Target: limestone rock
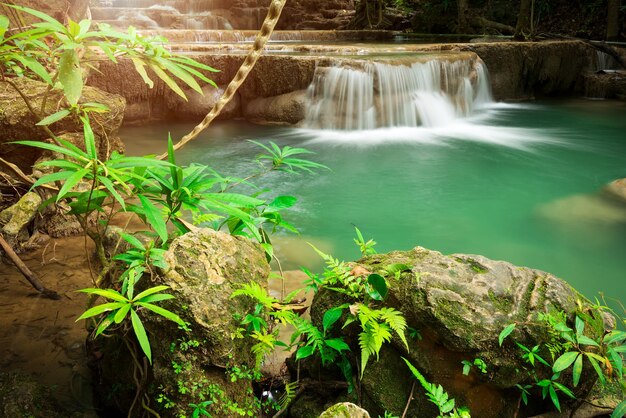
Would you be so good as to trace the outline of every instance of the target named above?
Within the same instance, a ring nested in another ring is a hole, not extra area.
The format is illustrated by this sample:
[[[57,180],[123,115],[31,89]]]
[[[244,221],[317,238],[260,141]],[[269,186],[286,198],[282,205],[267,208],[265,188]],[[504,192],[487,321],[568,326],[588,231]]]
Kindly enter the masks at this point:
[[[344,403],[339,403],[329,408],[320,415],[319,418],[371,418],[367,411],[352,403],[346,402],[342,402]]]
[[[9,84],[0,82],[0,156],[19,166],[23,170],[29,173],[33,163],[43,154],[40,150],[30,147],[26,147],[8,143],[19,140],[45,140],[48,136],[45,131],[34,124],[38,122],[19,95]],[[85,87],[80,103],[95,102],[104,104],[109,108],[109,112],[91,115],[92,120],[91,124],[97,139],[97,145],[101,159],[114,150],[122,151],[123,147],[116,135],[121,124],[124,112],[125,102],[122,97],[104,92],[95,88]],[[37,109],[41,107],[42,97],[47,87],[45,83],[25,78],[13,80],[19,89],[28,97],[33,107]],[[67,117],[49,127],[54,132],[78,132],[82,133],[83,129],[81,124],[71,117]],[[60,100],[59,92],[48,98],[44,115],[52,114],[58,110],[57,105]],[[78,143],[83,149],[85,145]]]
[[[167,106],[169,111],[178,119],[200,121],[206,116],[215,105],[223,94],[224,90],[220,88],[216,89],[213,85],[207,85],[202,88],[203,96],[192,89],[188,89],[184,91],[188,99],[187,101],[176,95],[167,97]],[[240,107],[241,107],[239,94],[235,94],[233,98],[224,108],[217,119],[231,119],[240,115]]]
[[[33,220],[42,202],[41,196],[34,192],[28,192],[16,203],[0,212],[0,225],[2,225],[1,232],[9,244],[15,248],[22,242],[26,242],[29,237],[27,228]]]
[[[585,299],[567,283],[546,272],[518,266],[502,261],[493,261],[482,256],[458,254],[448,255],[418,247],[410,251],[368,256],[355,264],[369,271],[388,276],[389,293],[386,303],[404,313],[409,327],[419,330],[423,340],[411,342],[409,353],[396,338],[380,351],[380,361],[368,364],[362,382],[363,406],[374,415],[389,411],[400,412],[408,399],[412,378],[399,356],[405,356],[431,381],[441,384],[457,401],[457,405],[470,407],[473,416],[488,417],[510,417],[517,408],[519,394],[515,388],[515,384],[525,384],[530,377],[516,370],[522,369],[523,361],[513,340],[530,347],[549,339],[544,328],[530,325],[537,322],[537,313],[562,311],[573,321],[578,301],[585,307]],[[345,302],[336,292],[320,291],[312,303],[311,314],[314,323],[321,324],[324,312],[330,307]],[[461,361],[482,358],[488,365],[488,375],[463,375]],[[407,417],[431,416],[432,406],[424,402],[414,401]],[[589,322],[585,332],[592,338],[598,338],[607,328],[601,317]],[[583,379],[577,389],[578,395],[584,396],[595,383],[593,370],[584,369]],[[385,273],[385,267],[397,263],[409,265],[412,270],[396,278]],[[501,348],[498,343],[498,334],[511,322],[519,325]],[[348,339],[357,344],[355,337],[346,329]],[[563,382],[569,377],[563,374]]]
[[[189,326],[190,331],[184,332],[175,323],[157,315],[142,314],[142,318],[151,343],[153,359],[153,367],[148,385],[152,400],[162,394],[180,407],[164,408],[158,406],[161,417],[177,417],[188,412],[187,406],[203,398],[210,399],[214,395],[218,400],[210,406],[212,415],[225,418],[240,416],[235,410],[253,411],[256,399],[253,395],[251,381],[239,378],[232,382],[226,370],[236,365],[243,373],[254,368],[255,360],[250,350],[252,344],[251,339],[237,338],[239,322],[234,315],[250,311],[255,304],[247,298],[230,298],[233,291],[242,285],[253,281],[265,287],[270,270],[264,253],[258,245],[242,237],[236,237],[209,229],[201,229],[182,236],[173,241],[165,257],[169,267],[151,286],[167,284],[175,298],[160,305],[178,314]],[[99,366],[103,371],[103,396],[111,386],[131,383],[132,376],[123,377],[119,369],[120,359],[115,360],[120,343],[100,342],[109,345],[101,349],[105,354]],[[120,393],[119,400],[130,402],[134,396],[131,392],[124,394]]]
[[[266,98],[259,98],[251,101],[245,106],[244,115],[247,120],[255,123],[264,124],[284,124],[293,125],[298,123],[305,118],[306,104],[306,90],[299,90],[293,92]]]

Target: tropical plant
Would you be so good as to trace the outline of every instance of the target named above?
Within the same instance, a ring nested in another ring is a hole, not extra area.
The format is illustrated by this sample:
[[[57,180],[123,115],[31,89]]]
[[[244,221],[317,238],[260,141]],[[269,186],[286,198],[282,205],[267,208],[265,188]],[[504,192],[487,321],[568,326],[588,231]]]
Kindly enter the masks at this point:
[[[426,396],[431,403],[435,404],[439,412],[438,418],[470,418],[471,416],[469,411],[470,410],[464,407],[458,408],[455,407],[455,399],[450,397],[441,385],[438,385],[428,382],[425,378],[407,359],[403,357],[404,361],[413,375],[424,389],[426,392]]]

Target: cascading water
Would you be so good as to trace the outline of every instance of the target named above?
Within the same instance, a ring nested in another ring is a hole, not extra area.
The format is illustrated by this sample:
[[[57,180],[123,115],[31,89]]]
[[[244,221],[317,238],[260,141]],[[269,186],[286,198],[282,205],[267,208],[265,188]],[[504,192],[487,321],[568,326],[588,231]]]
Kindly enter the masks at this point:
[[[315,78],[308,91],[309,104],[304,124],[305,128],[335,130],[365,130],[389,127],[429,127],[446,125],[459,118],[471,116],[475,109],[491,101],[487,71],[481,60],[474,58],[449,60],[443,59],[421,62],[392,64],[383,62],[364,62],[359,67],[337,66],[327,68],[321,67],[316,70]]]

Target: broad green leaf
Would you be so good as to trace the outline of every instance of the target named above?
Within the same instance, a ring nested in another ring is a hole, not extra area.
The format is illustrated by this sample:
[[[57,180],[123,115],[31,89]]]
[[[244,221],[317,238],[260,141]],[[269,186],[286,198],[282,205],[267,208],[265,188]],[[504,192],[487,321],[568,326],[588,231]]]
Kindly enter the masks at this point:
[[[297,202],[297,198],[292,196],[277,196],[273,201],[268,204],[268,209],[282,209],[291,207]]]
[[[444,414],[451,412],[454,408],[455,404],[455,400],[454,399],[450,399],[440,407],[440,411],[443,415]]]
[[[606,344],[610,344],[623,341],[626,340],[626,332],[622,331],[621,331],[616,330],[612,331],[604,337],[604,343]]]
[[[59,111],[50,115],[43,119],[35,125],[43,126],[47,126],[60,120],[64,118],[69,115],[71,111],[67,109],[63,109]]]
[[[173,299],[176,297],[174,295],[168,294],[158,293],[160,294],[155,294],[143,297],[142,296],[141,303],[147,303],[156,302]]]
[[[98,336],[103,332],[111,325],[115,322],[114,321],[113,319],[116,313],[117,312],[111,312],[110,314],[101,321],[96,331],[95,336],[96,337]]]
[[[558,382],[554,381],[552,381],[552,383],[554,386],[555,387],[564,393],[564,394],[573,399],[576,399],[576,397],[574,393],[566,386]]]
[[[57,202],[63,198],[68,192],[70,192],[73,187],[86,177],[85,176],[91,172],[90,168],[85,168],[80,170],[73,173],[64,183],[59,192],[57,196]]]
[[[335,322],[341,318],[344,309],[336,307],[328,310],[324,313],[323,320],[323,326],[324,332],[327,332],[332,326]]]
[[[130,303],[127,303],[117,311],[116,315],[114,317],[114,322],[118,324],[122,322],[127,315],[130,310],[132,306]]]
[[[160,292],[164,290],[169,289],[169,287],[164,285],[160,285],[147,289],[139,294],[134,298],[134,301],[142,301],[143,298],[150,295]]]
[[[81,292],[90,294],[94,294],[113,300],[120,302],[127,303],[129,302],[127,298],[115,291],[110,289],[85,288],[78,291]]]
[[[78,159],[84,159],[88,156],[82,151],[78,152],[70,148],[44,142],[36,141],[14,141],[12,143],[44,149],[51,151],[56,152]]]
[[[37,187],[43,184],[50,183],[58,181],[65,180],[73,175],[73,171],[61,171],[53,173],[41,177],[33,184],[33,188]]]
[[[143,351],[148,359],[148,360],[151,365],[151,349],[149,341],[144,327],[139,317],[135,311],[131,309],[131,320],[134,332]]]
[[[154,83],[149,77],[145,69],[145,63],[138,58],[136,57],[131,57],[131,59],[138,74],[141,76],[144,81],[149,87],[149,88],[153,88],[154,87]]]
[[[116,302],[111,303],[107,303],[99,305],[89,309],[82,314],[76,321],[77,321],[98,315],[102,314],[104,312],[120,309],[128,303]]]
[[[18,54],[12,56],[19,61],[24,66],[32,71],[44,81],[50,85],[54,85],[52,79],[50,75],[43,65],[42,65],[35,59],[31,57]]]
[[[583,356],[579,354],[576,358],[572,371],[573,377],[573,387],[577,387],[581,377],[583,361]]]
[[[513,323],[506,326],[503,330],[499,335],[498,339],[499,343],[499,346],[502,346],[504,339],[510,335],[512,333],[516,326],[517,325]]]
[[[142,251],[145,251],[145,248],[143,244],[134,236],[130,234],[125,233],[121,233],[121,236],[123,239],[134,247]]]
[[[2,39],[3,38],[5,33],[8,28],[9,24],[9,20],[7,16],[1,15],[0,16],[0,39]]]
[[[388,291],[388,287],[386,282],[384,278],[376,273],[368,275],[368,282],[373,288],[380,298],[380,299],[373,297],[374,299],[379,300],[383,300],[387,297]],[[372,296],[372,293],[369,294]]]
[[[560,402],[559,401],[558,396],[553,386],[551,384],[548,388],[550,397],[554,405],[559,412],[561,412]]]
[[[579,344],[588,345],[599,347],[599,344],[594,340],[588,337],[583,335],[580,335],[577,337]]]
[[[98,157],[94,134],[91,126],[90,121],[88,116],[81,116],[80,118],[83,124],[84,140],[86,150],[89,157],[94,160],[97,160]]]
[[[141,301],[143,302],[137,302],[136,304],[152,311],[176,323],[181,326],[184,326],[185,324],[179,316],[172,312],[168,310],[153,304]]]
[[[154,64],[149,64],[149,67],[154,71],[157,76],[167,84],[170,89],[185,100],[187,100],[186,96],[182,90],[170,76],[161,69],[158,65]]]
[[[557,373],[562,371],[569,367],[576,359],[581,353],[575,351],[571,351],[565,353],[558,358],[555,362],[552,368],[554,373]]]
[[[260,205],[264,203],[264,201],[259,199],[254,198],[246,195],[234,193],[208,193],[204,195],[206,198],[215,199],[221,202],[233,203],[233,204],[244,207],[255,207]]]
[[[586,352],[585,354],[587,355],[588,359],[592,365],[599,379],[602,384],[605,384],[606,381],[602,370],[596,359],[592,357]]]
[[[306,346],[299,348],[296,353],[296,360],[300,360],[310,356],[312,355],[314,351],[314,347],[312,346]]]
[[[330,347],[339,352],[346,351],[350,351],[349,347],[342,338],[336,338],[332,339],[329,339],[324,341],[326,345]]]
[[[202,89],[194,78],[181,67],[177,64],[166,59],[157,59],[157,62],[163,66],[167,70],[197,92],[202,95],[204,94]]]
[[[79,58],[76,50],[72,49],[73,50],[67,50],[62,53],[59,63],[59,69],[58,78],[63,87],[64,94],[68,101],[72,105],[76,105],[82,94],[83,84],[82,69],[81,71]]]
[[[168,241],[168,236],[167,227],[165,221],[160,211],[148,198],[141,194],[139,194],[138,197],[141,202],[144,213],[148,222],[159,236],[164,244]]]
[[[100,181],[106,188],[120,205],[123,211],[126,209],[126,202],[115,188],[113,183],[107,177],[101,176],[97,176],[98,181]]]
[[[575,323],[576,332],[577,336],[581,336],[583,334],[585,325],[584,321],[578,316],[576,316]]]

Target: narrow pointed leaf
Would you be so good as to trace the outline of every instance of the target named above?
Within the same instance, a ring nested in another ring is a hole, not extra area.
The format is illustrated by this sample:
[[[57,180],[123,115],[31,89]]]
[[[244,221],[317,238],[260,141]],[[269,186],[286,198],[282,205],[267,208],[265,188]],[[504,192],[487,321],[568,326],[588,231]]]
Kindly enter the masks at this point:
[[[131,320],[135,334],[142,349],[148,359],[148,360],[151,365],[151,349],[149,341],[144,327],[139,317],[135,311],[131,309]]]
[[[167,227],[165,221],[162,216],[159,209],[146,197],[140,194],[138,197],[141,202],[146,218],[155,231],[159,236],[164,244],[168,239]]]
[[[555,362],[552,368],[554,373],[558,373],[567,368],[575,361],[577,357],[580,353],[573,351],[567,352],[560,356]]]
[[[76,321],[102,314],[104,312],[115,310],[121,308],[126,304],[119,302],[113,302],[111,303],[107,303],[96,306],[85,311],[82,315],[78,317]]]

